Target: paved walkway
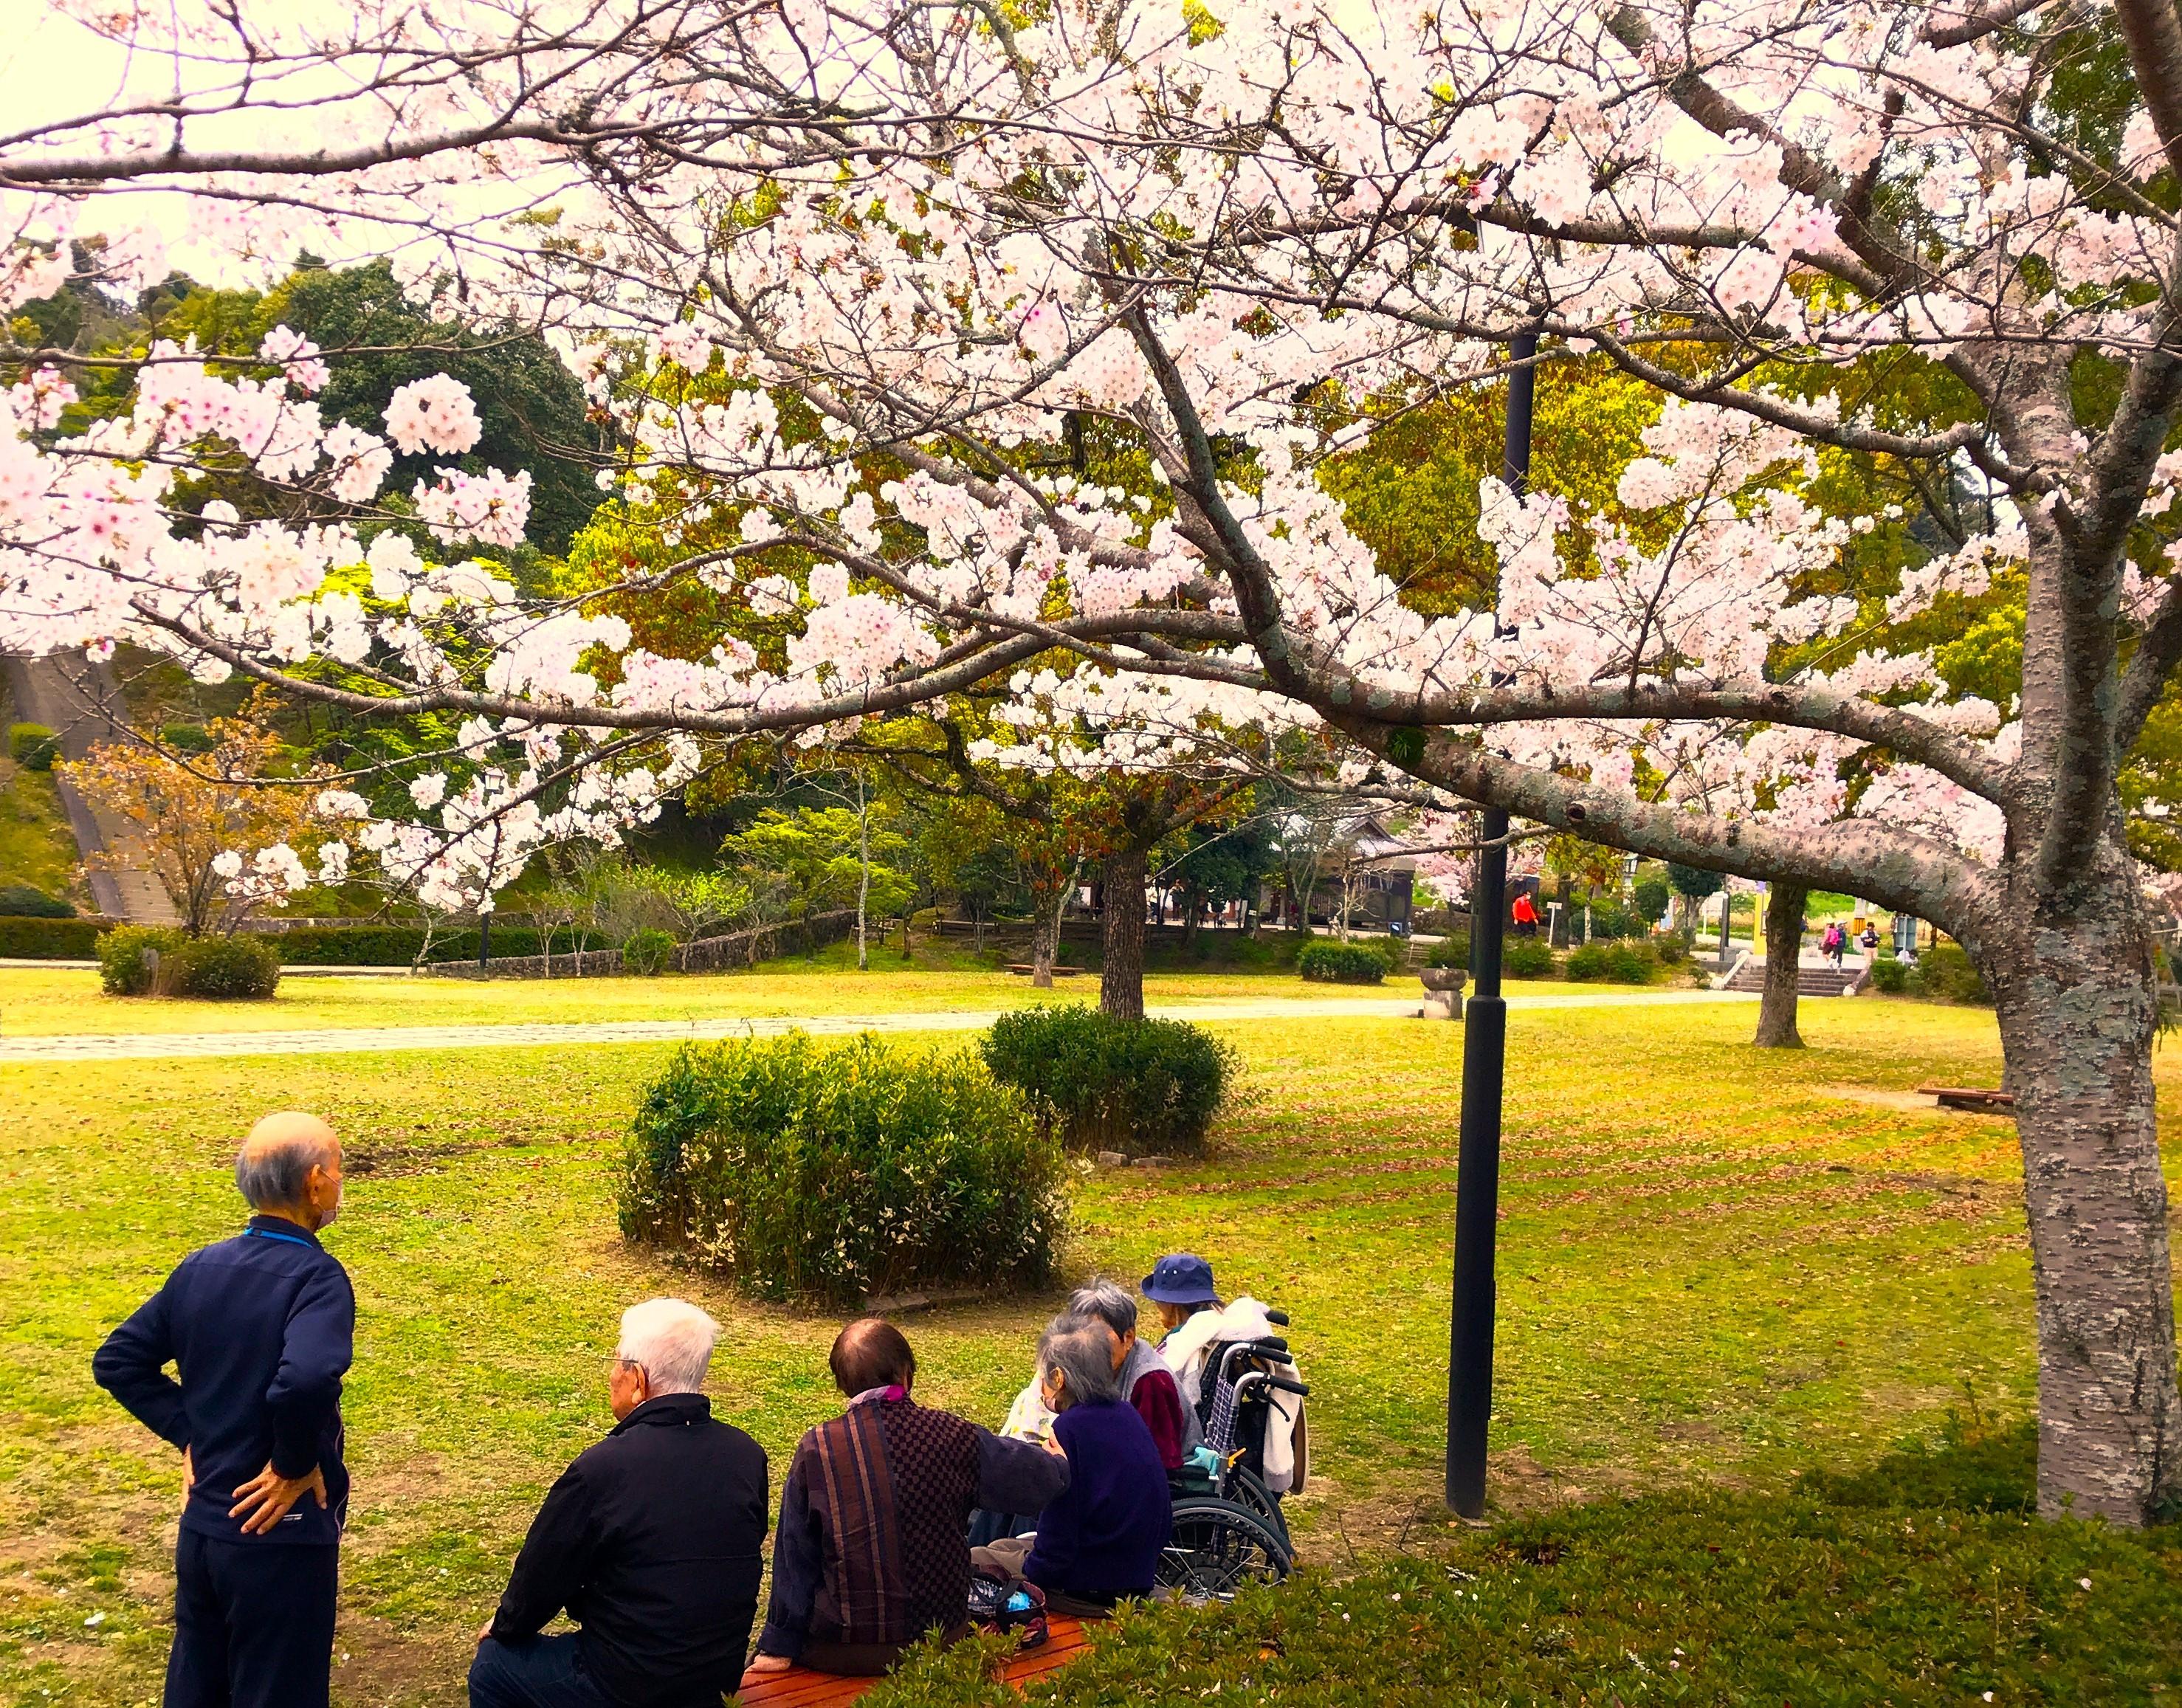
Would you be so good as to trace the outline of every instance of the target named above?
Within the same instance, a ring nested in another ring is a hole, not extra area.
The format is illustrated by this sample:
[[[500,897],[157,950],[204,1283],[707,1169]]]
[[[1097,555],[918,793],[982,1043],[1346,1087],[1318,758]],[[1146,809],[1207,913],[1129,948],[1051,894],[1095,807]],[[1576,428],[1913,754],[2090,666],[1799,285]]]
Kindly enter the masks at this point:
[[[485,1047],[638,1044],[775,1036],[794,1029],[816,1036],[977,1031],[990,1025],[1004,1010],[947,1011],[816,1016],[723,1017],[701,1020],[487,1025],[126,1035],[75,1034],[0,1039],[0,1064],[450,1050]],[[1419,1013],[1419,999],[1357,998],[1217,1002],[1151,1006],[1153,1016],[1204,1021],[1337,1018],[1402,1018]],[[1520,990],[1509,993],[1509,1008],[1515,1012],[1570,1008],[1713,1004],[1755,1000],[1740,994],[1705,991],[1532,994]]]

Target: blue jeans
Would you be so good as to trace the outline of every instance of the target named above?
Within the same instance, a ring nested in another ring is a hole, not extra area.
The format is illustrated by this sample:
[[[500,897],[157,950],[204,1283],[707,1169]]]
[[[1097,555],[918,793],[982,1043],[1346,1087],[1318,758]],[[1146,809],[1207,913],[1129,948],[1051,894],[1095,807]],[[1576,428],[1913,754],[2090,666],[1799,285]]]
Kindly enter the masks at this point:
[[[584,1668],[579,1658],[579,1636],[570,1633],[503,1641],[489,1637],[479,1644],[468,1677],[469,1708],[615,1708],[612,1700]]]

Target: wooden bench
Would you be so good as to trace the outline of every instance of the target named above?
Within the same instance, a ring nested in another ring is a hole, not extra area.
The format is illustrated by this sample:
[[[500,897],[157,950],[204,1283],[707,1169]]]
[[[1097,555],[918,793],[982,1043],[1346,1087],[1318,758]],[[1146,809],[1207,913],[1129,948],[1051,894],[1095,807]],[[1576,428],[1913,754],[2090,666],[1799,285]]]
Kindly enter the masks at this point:
[[[1917,1088],[1918,1094],[1935,1097],[1940,1108],[1969,1112],[2012,1115],[2015,1103],[2013,1094],[1996,1089],[1952,1087],[1924,1084]]]
[[[1055,965],[1050,969],[1051,976],[1057,979],[1080,976],[1084,970],[1077,967]],[[1027,976],[1035,973],[1035,966],[1030,964],[1006,964],[1005,970],[1015,975]]]
[[[876,1677],[851,1677],[822,1673],[797,1667],[744,1686],[734,1700],[744,1708],[831,1708],[854,1701],[882,1681]],[[1091,1638],[1083,1621],[1054,1615],[1049,1617],[1049,1636],[1045,1644],[1021,1652],[1004,1665],[999,1677],[1020,1689],[1026,1683],[1069,1663],[1090,1648]]]

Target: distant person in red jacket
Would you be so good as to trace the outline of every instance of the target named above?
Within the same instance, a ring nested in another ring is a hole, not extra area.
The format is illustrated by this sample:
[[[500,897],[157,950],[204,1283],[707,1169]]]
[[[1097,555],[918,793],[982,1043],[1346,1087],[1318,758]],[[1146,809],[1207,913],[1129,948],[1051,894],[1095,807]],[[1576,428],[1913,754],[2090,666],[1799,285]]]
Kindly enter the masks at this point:
[[[1115,1370],[1123,1400],[1141,1416],[1149,1430],[1166,1471],[1179,1469],[1188,1452],[1202,1439],[1196,1415],[1183,1404],[1174,1377],[1157,1352],[1138,1335],[1138,1306],[1131,1293],[1110,1280],[1100,1280],[1074,1291],[1069,1302],[1069,1315],[1102,1322],[1115,1337]]]
[[[1512,917],[1519,935],[1531,937],[1537,935],[1539,921],[1538,915],[1528,892],[1518,893],[1513,904]]]

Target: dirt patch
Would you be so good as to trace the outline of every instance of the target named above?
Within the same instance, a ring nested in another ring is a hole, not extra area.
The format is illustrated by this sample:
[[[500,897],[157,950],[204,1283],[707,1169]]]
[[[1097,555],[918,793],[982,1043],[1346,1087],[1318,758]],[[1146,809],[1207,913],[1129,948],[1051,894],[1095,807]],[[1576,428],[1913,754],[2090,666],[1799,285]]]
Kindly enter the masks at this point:
[[[337,1624],[334,1655],[335,1696],[348,1708],[420,1708],[420,1705],[457,1705],[465,1700],[468,1668],[474,1650],[471,1630],[430,1631],[398,1626],[385,1619],[353,1613],[345,1608]]]

